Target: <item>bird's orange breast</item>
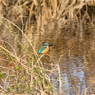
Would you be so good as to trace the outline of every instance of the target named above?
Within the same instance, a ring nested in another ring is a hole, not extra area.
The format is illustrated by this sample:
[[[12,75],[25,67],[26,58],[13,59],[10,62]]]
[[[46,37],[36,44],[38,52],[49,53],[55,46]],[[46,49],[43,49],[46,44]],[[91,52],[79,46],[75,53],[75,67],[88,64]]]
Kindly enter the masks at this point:
[[[47,53],[49,49],[49,47],[46,47],[44,51],[41,53],[43,54]]]

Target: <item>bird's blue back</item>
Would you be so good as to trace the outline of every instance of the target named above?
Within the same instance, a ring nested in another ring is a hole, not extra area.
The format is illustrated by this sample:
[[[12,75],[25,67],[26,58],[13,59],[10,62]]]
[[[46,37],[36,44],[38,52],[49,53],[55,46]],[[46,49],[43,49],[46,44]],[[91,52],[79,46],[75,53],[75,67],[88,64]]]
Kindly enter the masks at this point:
[[[38,52],[39,54],[43,53],[43,52],[46,48],[46,46],[42,46]]]

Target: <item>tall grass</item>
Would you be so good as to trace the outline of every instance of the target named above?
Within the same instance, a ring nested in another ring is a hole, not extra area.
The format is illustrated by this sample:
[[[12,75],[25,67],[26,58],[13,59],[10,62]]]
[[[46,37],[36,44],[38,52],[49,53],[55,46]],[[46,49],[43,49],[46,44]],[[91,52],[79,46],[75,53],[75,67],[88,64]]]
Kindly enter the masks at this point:
[[[1,15],[3,20],[0,20],[0,25],[3,25],[8,31],[12,37],[16,38],[16,44],[17,46],[17,42],[21,47],[21,55],[18,55],[16,49],[9,42],[2,39],[0,39],[0,52],[2,55],[0,59],[6,63],[7,63],[7,66],[0,66],[1,71],[0,72],[0,78],[3,84],[4,85],[0,85],[1,90],[2,88],[2,93],[6,93],[17,94],[15,93],[24,94],[22,93],[29,95],[27,94],[38,95],[55,95],[57,94],[54,89],[55,89],[50,81],[51,80],[49,76],[49,74],[52,74],[54,69],[56,68],[52,68],[52,70],[46,69],[41,61],[41,58],[44,56],[39,56],[35,47],[38,42],[35,42],[34,45],[32,40],[31,42],[32,35],[31,30],[30,32],[32,26],[36,28],[37,34],[36,38],[34,38],[39,40],[40,31],[45,32],[45,30],[44,26],[47,25],[49,20],[52,19],[56,19],[60,25],[60,27],[63,22],[65,24],[72,19],[75,18],[78,20],[77,14],[78,14],[80,13],[81,8],[89,2],[89,0],[86,0],[86,3],[77,0],[72,0],[72,2],[69,0],[30,0],[32,1],[27,0],[23,1],[24,0],[17,0],[17,1],[12,8],[12,12],[8,12],[8,14],[14,14],[12,15],[13,17],[16,12],[19,13],[20,13],[20,17],[22,24],[22,28],[15,24],[12,20],[14,20],[15,19],[9,20],[6,15],[6,18]],[[56,69],[58,73],[59,87],[59,91],[61,95],[62,93],[62,85],[60,68],[58,64],[60,60],[61,56],[60,57],[57,63],[52,57],[48,55],[53,61],[54,64],[53,65],[54,67],[58,67]],[[15,37],[19,36],[15,34],[13,28],[13,27],[17,28],[18,31],[20,31],[21,35],[26,42],[26,43],[24,43]],[[29,13],[27,19],[29,19],[25,22],[24,22],[23,18],[25,17],[23,8],[26,8],[28,12]],[[1,2],[0,5],[3,4],[7,9],[7,5],[10,3],[9,1],[5,2],[6,1],[1,0],[2,4]],[[34,15],[36,20],[33,20],[34,22],[33,26],[32,24],[31,26],[31,21],[32,15]],[[31,53],[28,49],[29,46],[32,48],[32,52]],[[8,46],[10,47],[12,51],[11,51],[6,47]],[[74,15],[76,9],[78,11],[76,15],[75,13]],[[0,9],[3,10],[2,6],[0,6]],[[27,48],[27,43],[29,43],[28,46]],[[76,2],[78,1],[78,5]],[[2,14],[1,10],[0,13]],[[26,6],[29,5],[29,7]]]

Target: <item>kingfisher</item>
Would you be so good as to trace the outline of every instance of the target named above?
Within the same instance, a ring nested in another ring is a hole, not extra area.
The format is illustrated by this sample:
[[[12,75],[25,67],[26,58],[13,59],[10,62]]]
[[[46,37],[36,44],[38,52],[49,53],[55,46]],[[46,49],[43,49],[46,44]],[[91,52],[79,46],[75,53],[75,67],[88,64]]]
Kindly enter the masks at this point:
[[[38,53],[42,55],[47,53],[49,50],[49,46],[52,46],[52,44],[50,44],[44,43],[38,52]]]

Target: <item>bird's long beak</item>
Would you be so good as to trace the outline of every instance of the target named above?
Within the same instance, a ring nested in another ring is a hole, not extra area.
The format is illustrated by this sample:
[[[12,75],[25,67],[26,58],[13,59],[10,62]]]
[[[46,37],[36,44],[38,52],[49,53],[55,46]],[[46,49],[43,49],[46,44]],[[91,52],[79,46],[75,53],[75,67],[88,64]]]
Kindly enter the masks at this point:
[[[52,46],[52,44],[47,45],[50,46]]]

